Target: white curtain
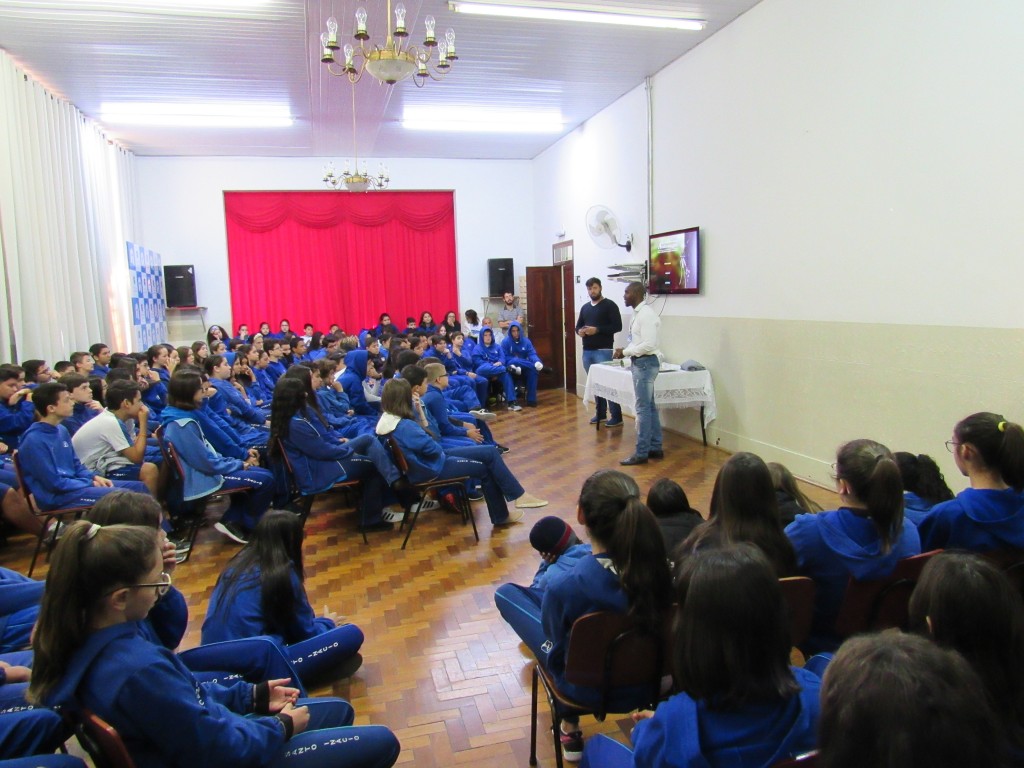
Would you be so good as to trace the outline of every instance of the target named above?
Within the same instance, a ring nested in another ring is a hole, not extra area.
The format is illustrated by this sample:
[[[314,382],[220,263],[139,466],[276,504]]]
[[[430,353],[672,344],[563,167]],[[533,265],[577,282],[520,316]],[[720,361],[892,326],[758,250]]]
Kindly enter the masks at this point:
[[[125,242],[136,238],[136,209],[134,156],[108,141],[99,127],[66,101],[53,96],[15,65],[6,53],[0,50],[0,252],[3,267],[0,278],[0,361],[40,358],[53,363],[96,342],[106,342],[112,349],[129,351],[130,314]]]

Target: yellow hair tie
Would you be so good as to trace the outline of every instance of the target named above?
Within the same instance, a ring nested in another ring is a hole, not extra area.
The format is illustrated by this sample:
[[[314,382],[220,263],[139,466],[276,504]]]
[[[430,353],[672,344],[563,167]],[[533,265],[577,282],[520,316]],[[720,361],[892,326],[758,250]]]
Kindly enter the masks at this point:
[[[1007,422],[1003,421],[1000,421],[997,426],[999,432],[1005,432],[1005,430]]]

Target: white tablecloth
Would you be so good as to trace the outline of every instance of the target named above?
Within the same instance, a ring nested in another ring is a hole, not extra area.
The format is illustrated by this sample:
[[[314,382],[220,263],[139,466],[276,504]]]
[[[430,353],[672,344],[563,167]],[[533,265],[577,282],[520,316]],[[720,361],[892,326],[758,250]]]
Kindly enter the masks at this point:
[[[660,372],[655,382],[655,403],[662,408],[704,408],[704,426],[709,425],[717,416],[715,394],[710,371],[687,371],[677,370]],[[625,367],[595,363],[591,367],[587,378],[584,400],[589,403],[599,396],[620,404],[625,412],[635,416],[635,400],[631,370]]]

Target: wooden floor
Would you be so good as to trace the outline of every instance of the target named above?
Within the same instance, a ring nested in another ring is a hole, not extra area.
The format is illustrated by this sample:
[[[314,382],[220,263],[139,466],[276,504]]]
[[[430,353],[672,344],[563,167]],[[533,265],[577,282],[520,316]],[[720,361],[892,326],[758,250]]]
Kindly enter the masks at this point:
[[[582,532],[575,520],[575,503],[583,479],[599,468],[619,468],[618,461],[631,453],[635,438],[634,421],[627,419],[624,429],[595,431],[580,400],[560,390],[541,392],[540,408],[501,414],[492,426],[497,440],[513,449],[505,458],[528,492],[549,500],[549,507],[528,511],[523,524],[492,530],[483,503],[473,504],[482,541],[475,543],[470,529],[445,512],[422,516],[407,550],[402,552],[399,531],[371,535],[368,547],[355,531],[355,511],[337,508],[340,500],[331,497],[316,506],[308,522],[305,549],[308,593],[316,611],[326,606],[360,626],[365,633],[364,664],[355,676],[313,693],[343,697],[354,704],[358,724],[373,723],[389,725],[403,745],[399,763],[428,768],[435,766],[527,766],[530,728],[530,654],[498,615],[493,600],[494,588],[507,581],[529,584],[538,562],[528,538],[532,522],[545,515],[558,515]],[[706,514],[715,475],[729,455],[689,439],[666,432],[666,459],[626,470],[638,479],[643,495],[654,479],[667,475],[682,484],[693,506]],[[193,558],[175,571],[174,581],[188,599],[192,618],[182,648],[197,646],[208,598],[219,572],[237,548],[208,527],[202,531]],[[33,542],[22,535],[0,551],[0,565],[26,572]],[[541,700],[537,753],[541,765],[554,766],[547,704]],[[584,734],[626,732],[629,720],[601,722],[583,719]],[[830,495],[819,489],[807,489],[814,498],[827,505]],[[46,564],[35,573],[42,578]]]

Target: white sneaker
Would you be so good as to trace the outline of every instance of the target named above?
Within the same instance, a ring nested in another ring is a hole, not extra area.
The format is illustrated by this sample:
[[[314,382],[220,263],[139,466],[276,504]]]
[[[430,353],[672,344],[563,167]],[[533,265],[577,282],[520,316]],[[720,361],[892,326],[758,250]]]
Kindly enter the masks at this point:
[[[518,509],[537,508],[546,506],[549,502],[527,493],[525,493],[515,501],[515,507]]]
[[[521,369],[520,367],[515,365],[510,365],[509,369],[513,374],[517,376],[521,374]]]
[[[485,422],[492,422],[497,419],[497,415],[494,413],[481,408],[472,410],[469,413],[475,417],[475,418]]]
[[[435,510],[441,507],[440,502],[429,498],[424,501],[413,505],[409,511],[414,514],[418,511],[422,512],[427,511]]]
[[[522,510],[514,509],[510,511],[507,519],[493,524],[496,526],[503,526],[515,524],[522,521],[525,513]]]
[[[382,514],[382,519],[387,522],[396,523],[401,523],[405,517],[405,511],[398,511],[389,508],[384,510]]]

